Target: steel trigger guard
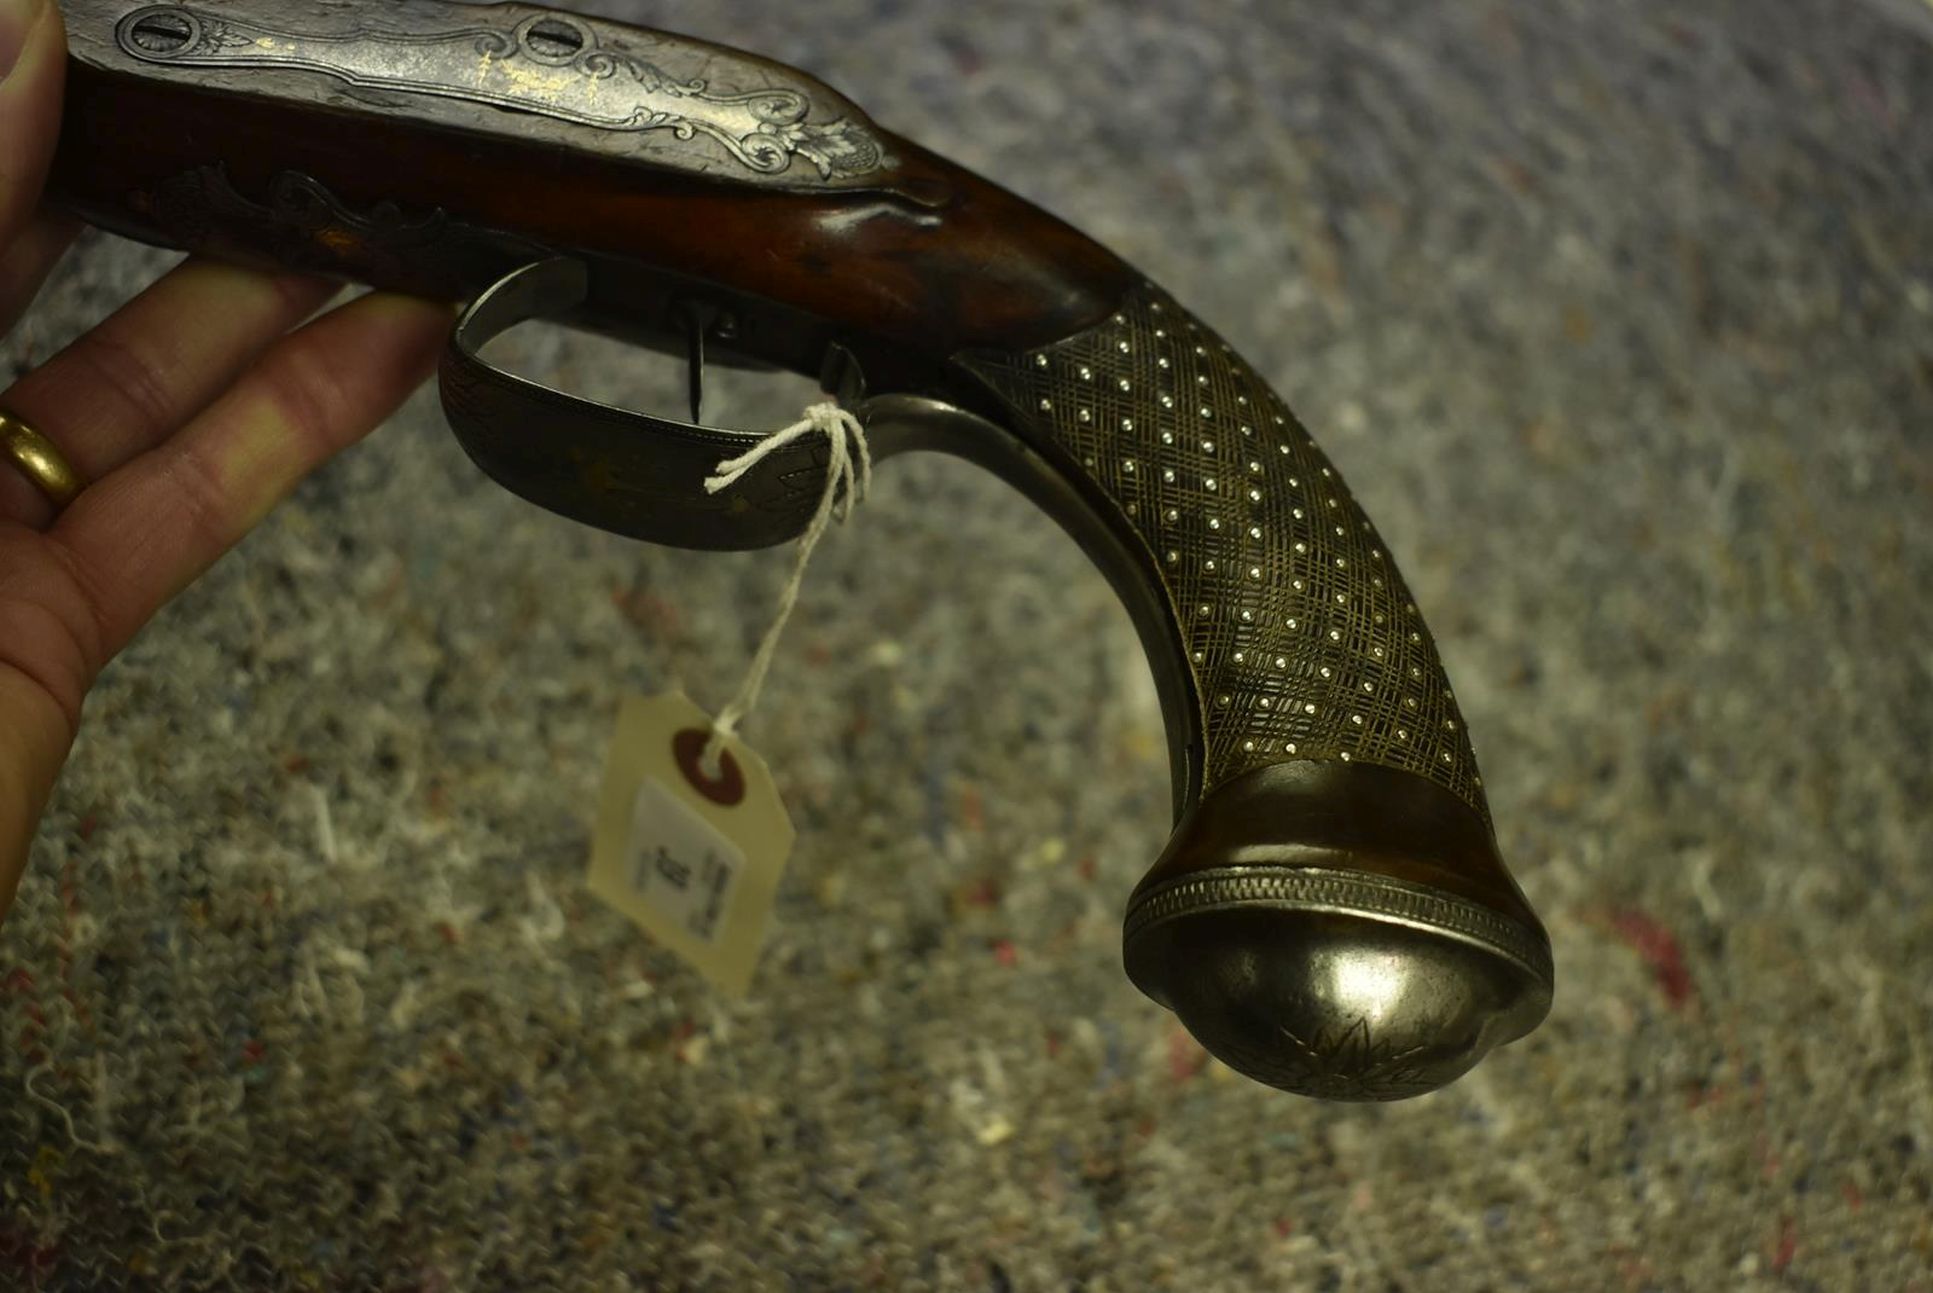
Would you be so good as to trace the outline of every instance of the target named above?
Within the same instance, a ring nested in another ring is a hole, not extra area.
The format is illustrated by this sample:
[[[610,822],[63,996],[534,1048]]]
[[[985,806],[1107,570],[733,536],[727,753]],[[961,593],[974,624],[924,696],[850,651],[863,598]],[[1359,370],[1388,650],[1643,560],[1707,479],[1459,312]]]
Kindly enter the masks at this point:
[[[781,544],[803,532],[823,488],[827,454],[823,440],[808,438],[777,451],[728,490],[710,495],[703,484],[719,462],[747,451],[770,433],[709,427],[615,407],[562,392],[491,365],[479,353],[490,340],[522,321],[567,317],[590,298],[589,272],[578,260],[560,257],[528,264],[505,276],[475,298],[457,321],[439,365],[439,390],[447,422],[471,460],[500,485],[547,510],[614,533],[676,547],[711,550],[745,550]],[[698,404],[699,354],[693,349],[692,398]]]

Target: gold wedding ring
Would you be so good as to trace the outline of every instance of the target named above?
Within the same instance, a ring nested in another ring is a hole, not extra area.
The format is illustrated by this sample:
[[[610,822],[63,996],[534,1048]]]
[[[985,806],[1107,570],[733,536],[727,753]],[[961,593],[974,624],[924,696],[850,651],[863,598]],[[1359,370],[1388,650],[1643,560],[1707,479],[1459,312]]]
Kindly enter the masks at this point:
[[[85,481],[47,437],[16,417],[0,410],[0,457],[26,476],[57,509],[66,507],[82,490]]]

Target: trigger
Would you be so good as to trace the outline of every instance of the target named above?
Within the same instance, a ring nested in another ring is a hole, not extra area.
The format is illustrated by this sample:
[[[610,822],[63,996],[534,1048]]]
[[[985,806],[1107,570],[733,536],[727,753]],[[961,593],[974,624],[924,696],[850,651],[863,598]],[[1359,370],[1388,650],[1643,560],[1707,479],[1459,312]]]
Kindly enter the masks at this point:
[[[825,470],[804,441],[773,452],[755,473],[715,496],[703,484],[720,461],[737,456],[765,438],[765,433],[701,426],[703,338],[717,318],[694,308],[685,312],[692,422],[682,422],[583,399],[508,372],[483,359],[480,351],[492,338],[529,319],[563,319],[590,298],[589,272],[580,261],[557,257],[516,269],[480,294],[459,318],[439,366],[439,387],[447,421],[472,461],[501,485],[549,510],[611,532],[674,546],[715,550],[756,548],[780,543],[801,534],[818,502]]]
[[[687,301],[682,308],[686,325],[689,403],[691,422],[696,425],[702,421],[703,377],[705,360],[704,349],[705,338],[718,316],[715,307],[697,301]]]

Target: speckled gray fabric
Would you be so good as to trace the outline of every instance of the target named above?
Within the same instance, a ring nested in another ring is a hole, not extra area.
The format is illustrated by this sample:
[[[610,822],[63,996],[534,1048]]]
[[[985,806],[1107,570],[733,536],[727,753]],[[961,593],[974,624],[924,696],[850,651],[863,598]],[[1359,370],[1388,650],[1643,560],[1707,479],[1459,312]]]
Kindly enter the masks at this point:
[[[1251,1086],[1209,1062],[1119,971],[1118,916],[1168,827],[1159,720],[1126,618],[1068,540],[992,479],[945,460],[893,462],[854,524],[825,541],[750,736],[774,766],[801,835],[752,1000],[727,1005],[579,887],[602,751],[621,690],[679,683],[714,706],[731,691],[790,558],[642,549],[535,511],[477,475],[424,399],[315,480],[146,632],[98,687],[0,947],[0,1286],[45,1288],[592,1289],[1933,1289],[1933,653],[1933,143],[1933,25],[1921,3],[1143,4],[716,3],[603,8],[756,48],[820,71],[888,124],[1002,180],[1109,241],[1239,346],[1303,414],[1388,538],[1435,629],[1477,745],[1505,853],[1552,930],[1561,987],[1549,1023],[1442,1094],[1390,1107],[1319,1106]],[[92,238],[0,354],[14,372],[124,298],[167,258]],[[506,343],[535,372],[645,406],[672,407],[675,372],[543,332]],[[782,418],[799,388],[741,396],[721,414]]]

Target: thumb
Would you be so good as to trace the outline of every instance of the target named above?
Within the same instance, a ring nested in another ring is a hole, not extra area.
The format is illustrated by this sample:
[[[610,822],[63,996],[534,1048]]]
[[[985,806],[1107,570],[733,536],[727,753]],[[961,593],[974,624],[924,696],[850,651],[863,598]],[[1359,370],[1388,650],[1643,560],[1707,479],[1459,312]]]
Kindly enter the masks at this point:
[[[0,255],[22,234],[35,210],[57,137],[66,57],[64,30],[55,0],[0,0]]]

